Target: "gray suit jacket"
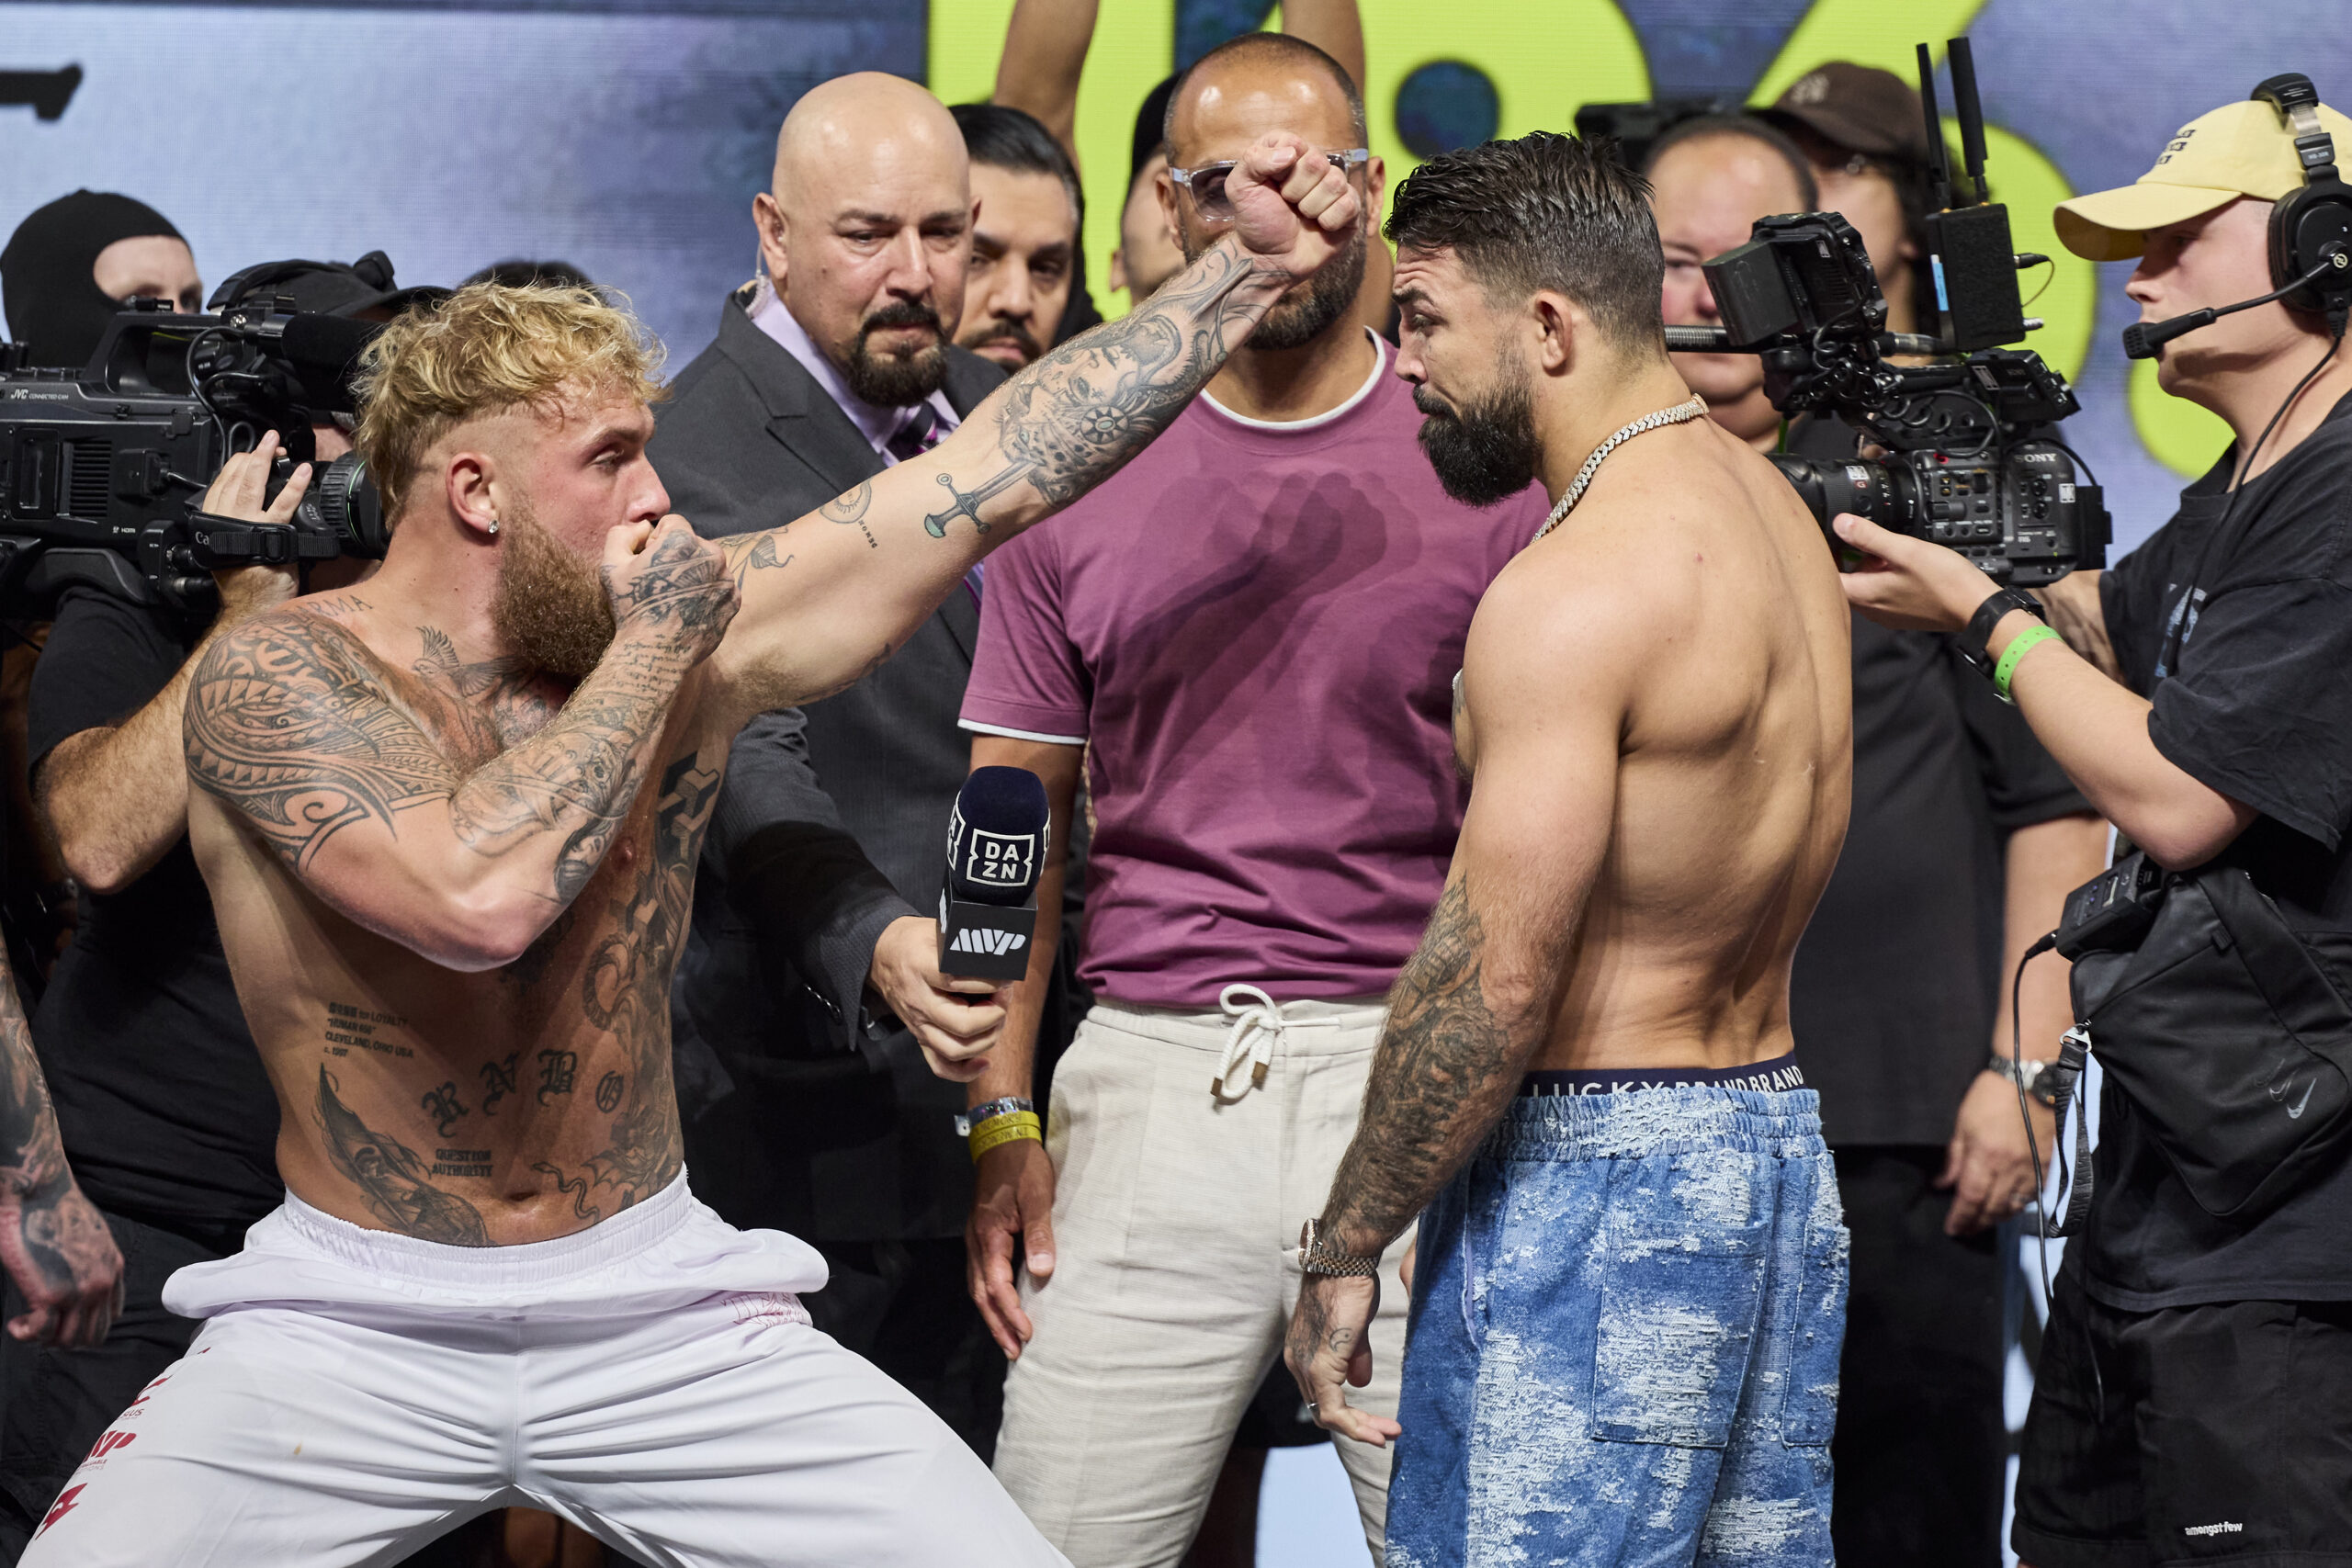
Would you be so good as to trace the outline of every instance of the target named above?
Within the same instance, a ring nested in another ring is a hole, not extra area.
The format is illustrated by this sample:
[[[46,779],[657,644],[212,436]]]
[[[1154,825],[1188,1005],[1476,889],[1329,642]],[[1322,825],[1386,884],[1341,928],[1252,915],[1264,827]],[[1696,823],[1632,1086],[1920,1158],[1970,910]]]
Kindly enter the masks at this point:
[[[862,1020],[865,983],[879,932],[895,918],[933,912],[942,882],[947,815],[968,769],[968,739],[956,727],[978,632],[977,604],[959,587],[888,662],[847,691],[805,708],[763,716],[739,738],[703,856],[694,921],[673,992],[687,1160],[697,1194],[733,1224],[781,1227],[813,1240],[888,1240],[960,1235],[972,1190],[968,1156],[951,1127],[965,1093],[930,1072],[912,1037],[889,1019]],[[739,297],[723,305],[718,338],[678,376],[649,450],[677,510],[707,537],[772,527],[806,513],[886,467],[861,432],[791,354],[752,323]],[[962,414],[1003,379],[988,361],[953,348],[945,396]]]

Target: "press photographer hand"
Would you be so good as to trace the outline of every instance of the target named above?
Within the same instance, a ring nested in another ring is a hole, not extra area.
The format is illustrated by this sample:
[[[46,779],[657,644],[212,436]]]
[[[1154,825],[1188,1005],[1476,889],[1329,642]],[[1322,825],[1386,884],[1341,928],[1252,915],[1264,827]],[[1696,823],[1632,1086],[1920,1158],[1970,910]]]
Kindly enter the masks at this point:
[[[272,466],[281,448],[280,436],[274,431],[266,433],[253,451],[230,456],[207,491],[200,509],[216,515],[277,526],[290,526],[296,511],[310,486],[313,468],[308,462],[297,467],[275,501],[264,502]],[[301,591],[298,571],[293,567],[255,564],[213,573],[220,595],[220,627],[228,627],[291,600]]]

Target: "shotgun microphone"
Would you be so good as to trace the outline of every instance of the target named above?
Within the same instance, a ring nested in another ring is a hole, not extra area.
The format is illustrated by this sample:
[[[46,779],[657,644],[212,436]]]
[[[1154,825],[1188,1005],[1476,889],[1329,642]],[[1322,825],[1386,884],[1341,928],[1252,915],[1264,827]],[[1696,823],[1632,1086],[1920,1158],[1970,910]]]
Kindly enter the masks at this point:
[[[939,929],[941,972],[959,977],[1014,982],[1026,976],[1037,915],[1036,890],[1049,840],[1049,807],[1043,780],[1028,769],[984,766],[972,772],[958,793],[949,823],[946,875],[941,897]]]
[[[2120,338],[2126,356],[2136,360],[2154,357],[2163,344],[2212,323],[2224,316],[2274,301],[2333,272],[2340,272],[2352,265],[2352,257],[2342,247],[2335,247],[2307,272],[2270,293],[2224,307],[2202,309],[2153,323],[2135,323],[2124,329]]]

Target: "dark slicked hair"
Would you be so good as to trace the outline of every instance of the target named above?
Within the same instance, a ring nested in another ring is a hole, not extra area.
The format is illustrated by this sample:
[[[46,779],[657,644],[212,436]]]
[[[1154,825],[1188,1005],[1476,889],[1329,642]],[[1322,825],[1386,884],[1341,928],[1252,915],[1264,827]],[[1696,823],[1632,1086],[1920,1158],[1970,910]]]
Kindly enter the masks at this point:
[[[1441,155],[1422,164],[1396,191],[1385,232],[1398,247],[1422,251],[1452,250],[1488,294],[1516,300],[1540,290],[1555,290],[1584,307],[1607,340],[1623,349],[1663,353],[1663,255],[1645,180],[1620,161],[1612,142],[1540,131]]]
[[[1677,125],[1650,146],[1642,163],[1642,174],[1649,176],[1668,152],[1685,143],[1713,138],[1745,139],[1757,142],[1774,153],[1787,165],[1801,198],[1797,211],[1814,211],[1819,206],[1818,186],[1810,161],[1792,138],[1774,125],[1748,115],[1699,116]]]
[[[1047,175],[1060,181],[1070,198],[1081,231],[1084,224],[1084,198],[1078,174],[1068,153],[1043,123],[1022,109],[988,103],[955,105],[949,111],[962,132],[971,163],[1019,173]]]
[[[1261,57],[1289,64],[1295,71],[1319,71],[1338,86],[1348,107],[1353,146],[1368,146],[1368,120],[1362,93],[1343,65],[1317,46],[1285,33],[1244,33],[1208,51],[1176,77],[1168,97],[1161,128],[1163,147],[1172,149],[1178,107],[1187,97],[1192,83],[1203,73],[1237,60]]]

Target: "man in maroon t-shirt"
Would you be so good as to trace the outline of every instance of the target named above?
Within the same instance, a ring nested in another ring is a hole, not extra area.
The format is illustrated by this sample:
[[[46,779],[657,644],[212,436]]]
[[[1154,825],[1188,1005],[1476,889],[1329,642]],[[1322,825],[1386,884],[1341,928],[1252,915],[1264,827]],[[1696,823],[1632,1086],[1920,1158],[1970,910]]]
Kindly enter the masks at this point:
[[[1356,1120],[1386,993],[1441,891],[1467,792],[1451,765],[1450,686],[1480,593],[1543,520],[1536,490],[1480,512],[1446,498],[1414,442],[1421,420],[1382,342],[1357,323],[1361,251],[1281,304],[1195,405],[1127,469],[1076,505],[1088,523],[1010,545],[989,560],[979,645],[962,714],[978,764],[1026,766],[1046,779],[1062,842],[1087,748],[1095,825],[1081,976],[1102,998],[1056,1072],[1050,1145],[1019,1119],[975,1129],[979,1189],[970,1232],[974,1292],[1012,1366],[997,1474],[1045,1534],[1081,1568],[1176,1562],[1193,1537],[1242,1409],[1274,1359],[1298,1279],[1295,1219],[1318,1204]],[[1221,164],[1274,128],[1362,150],[1363,107],[1340,67],[1299,40],[1252,34],[1204,57],[1172,95],[1167,201],[1188,253],[1222,232]],[[1033,1045],[1062,891],[1057,867],[1046,877],[1030,980],[1010,991],[1004,1037],[969,1092],[978,1120],[1030,1096]],[[1370,1543],[1380,1550],[1388,1451],[1341,1440]],[[1393,1249],[1372,1406],[1394,1410],[1407,1297],[1396,1279]],[[1380,210],[1381,168],[1361,151],[1350,155],[1368,215]],[[1028,1279],[1014,1284],[1016,1233]]]

